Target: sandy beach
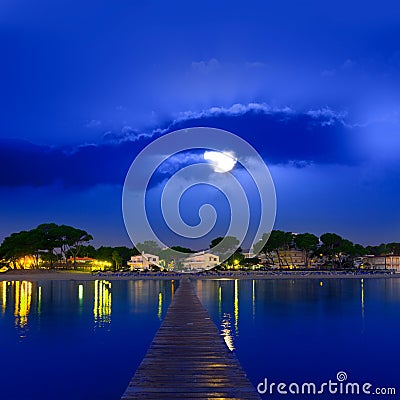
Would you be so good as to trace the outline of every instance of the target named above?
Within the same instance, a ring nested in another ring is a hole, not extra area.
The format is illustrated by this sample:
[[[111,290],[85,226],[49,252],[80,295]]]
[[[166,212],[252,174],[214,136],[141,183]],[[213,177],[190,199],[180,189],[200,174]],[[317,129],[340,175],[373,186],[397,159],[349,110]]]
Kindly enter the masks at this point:
[[[187,276],[192,279],[333,279],[337,278],[344,279],[358,279],[362,278],[366,279],[387,278],[400,278],[400,273],[369,272],[359,271],[354,273],[333,271],[239,271],[224,271],[217,273],[207,272],[199,274],[166,273],[108,273],[92,274],[87,272],[73,271],[21,270],[13,270],[0,274],[0,281],[7,281],[24,280],[33,281],[56,280],[92,281],[101,279],[112,280],[139,280],[143,279],[148,280],[166,280],[179,279],[183,276]]]

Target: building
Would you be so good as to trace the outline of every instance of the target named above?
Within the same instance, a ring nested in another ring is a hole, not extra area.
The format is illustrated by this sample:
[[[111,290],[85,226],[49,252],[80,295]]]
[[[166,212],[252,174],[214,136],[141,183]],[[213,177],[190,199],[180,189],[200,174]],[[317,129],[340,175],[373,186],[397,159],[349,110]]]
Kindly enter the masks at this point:
[[[107,261],[103,261],[95,259],[88,257],[84,256],[86,257],[77,257],[76,256],[75,261],[73,257],[68,258],[68,264],[71,264],[70,265],[75,263],[76,269],[89,272],[94,271],[101,271],[109,269],[112,267],[112,263]]]
[[[195,253],[189,257],[185,258],[183,261],[183,269],[188,271],[195,272],[200,272],[214,267],[220,264],[218,256],[204,251],[202,252]]]
[[[132,256],[130,261],[126,262],[132,271],[137,270],[141,271],[150,269],[153,266],[159,266],[159,257],[155,255],[149,254],[143,252],[142,254],[134,256]]]
[[[365,267],[369,267],[377,269],[392,269],[396,271],[396,272],[400,272],[400,255],[386,255],[384,256],[373,256],[365,257],[364,261],[364,265]]]
[[[260,253],[258,256],[263,264],[270,265],[277,268],[287,268],[291,269],[296,268],[302,268],[306,267],[306,259],[304,251],[291,249],[289,250],[281,250],[272,252],[267,255]]]

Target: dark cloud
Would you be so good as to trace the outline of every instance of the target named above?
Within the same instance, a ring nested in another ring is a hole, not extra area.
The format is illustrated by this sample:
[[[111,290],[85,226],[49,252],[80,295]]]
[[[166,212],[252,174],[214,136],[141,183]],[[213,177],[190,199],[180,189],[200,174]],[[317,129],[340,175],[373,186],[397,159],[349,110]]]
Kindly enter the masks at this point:
[[[101,144],[84,145],[73,148],[36,145],[25,141],[7,140],[0,141],[0,155],[3,166],[3,172],[0,177],[0,186],[44,186],[57,183],[70,187],[78,187],[93,186],[97,184],[122,184],[129,167],[135,157],[154,137],[174,130],[198,126],[206,126],[224,129],[237,134],[246,140],[256,148],[269,164],[288,164],[292,166],[303,167],[313,163],[320,164],[354,164],[358,161],[353,138],[354,128],[347,127],[343,121],[343,116],[328,109],[304,112],[295,112],[289,109],[271,109],[265,105],[251,104],[246,106],[236,105],[229,108],[213,108],[200,113],[185,113],[175,120],[155,129],[150,133],[133,133],[129,130],[123,134],[114,135],[108,132]]]
[[[343,120],[344,116],[329,109],[313,110],[305,112],[296,112],[288,108],[280,109],[272,109],[262,104],[250,104],[246,106],[236,105],[228,109],[220,108],[213,108],[205,112],[186,114],[172,122],[164,132],[196,126],[203,126],[224,129],[237,134],[246,140],[255,147],[267,162],[275,164],[288,163],[303,166],[309,163],[352,164],[358,162],[359,158],[355,141],[355,128],[348,127]]]

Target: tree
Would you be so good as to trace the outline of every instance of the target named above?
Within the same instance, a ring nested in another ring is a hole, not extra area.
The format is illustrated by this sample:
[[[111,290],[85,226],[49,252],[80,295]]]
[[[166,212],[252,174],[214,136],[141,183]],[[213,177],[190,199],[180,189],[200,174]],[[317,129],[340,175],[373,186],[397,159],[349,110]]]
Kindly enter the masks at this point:
[[[298,234],[294,236],[294,241],[296,245],[299,249],[304,251],[305,259],[305,265],[308,266],[309,262],[309,256],[316,250],[319,243],[319,240],[317,236],[313,234],[307,233],[301,233],[303,234]]]
[[[332,233],[326,233],[322,235],[321,234],[320,240],[322,241],[323,245],[322,249],[328,254],[334,254],[336,249],[338,248],[343,240],[344,239],[340,236],[336,234]]]
[[[54,223],[44,223],[46,224],[41,224],[34,230],[38,232],[38,239],[40,243],[40,247],[43,251],[41,256],[50,262],[50,268],[52,268],[54,263],[56,259],[55,249],[61,247],[61,239],[59,233],[59,226]]]
[[[269,260],[269,262],[272,266],[274,263],[274,259],[273,255],[275,254],[278,260],[279,267],[282,267],[284,263],[283,264],[282,256],[280,252],[282,250],[287,250],[291,247],[293,240],[293,234],[290,232],[286,232],[279,230],[272,230],[269,236],[267,241],[265,242],[266,237],[269,234],[264,234],[262,239],[254,246],[256,253],[262,252],[266,255]]]
[[[97,258],[97,251],[93,245],[82,245],[80,251],[80,255],[83,257],[87,257],[96,259]],[[67,252],[67,256],[71,256],[72,258],[72,253]]]
[[[392,255],[400,255],[400,243],[392,242],[393,243],[389,243],[386,245],[388,253]]]
[[[100,260],[112,262],[112,254],[114,250],[112,247],[106,246],[101,246],[96,250],[95,257]]]
[[[337,249],[336,254],[337,261],[339,265],[341,268],[345,266],[346,263],[349,268],[353,267],[353,260],[356,253],[355,252],[354,244],[350,241],[346,239],[343,239]]]
[[[239,241],[236,237],[232,236],[228,236],[224,237],[219,237],[212,240],[210,244],[210,249],[215,252],[224,254],[233,250],[237,251],[241,251],[242,250],[238,247],[240,242]]]
[[[333,266],[341,268],[345,266],[352,267],[354,258],[357,254],[357,250],[360,250],[360,245],[356,248],[352,242],[336,234],[332,233],[324,233],[320,238],[323,244],[320,249],[321,253],[327,256]]]
[[[355,244],[354,247],[354,255],[359,257],[362,256],[366,255],[368,253],[366,248],[359,244]]]
[[[57,258],[56,249],[65,257],[68,252],[75,260],[83,244],[93,239],[86,231],[65,225],[60,226],[54,223],[44,223],[29,231],[22,231],[18,233],[14,233],[9,237],[5,239],[0,247],[1,251],[3,257],[9,259],[11,264],[16,265],[16,259],[27,256],[33,256],[34,260],[34,266],[38,267],[40,257],[49,262],[52,268],[55,259]]]
[[[182,253],[186,253],[188,254],[195,253],[194,251],[188,248],[183,247],[179,246],[172,246],[171,249]]]
[[[389,253],[388,246],[385,244],[383,243],[377,246],[367,246],[366,249],[368,254],[371,254],[377,256],[383,255],[387,255]]]
[[[112,259],[114,263],[115,268],[116,270],[119,269],[122,263],[122,258],[118,251],[114,250],[112,253]]]
[[[65,225],[61,225],[58,229],[58,233],[61,240],[61,250],[65,256],[68,251],[71,255],[72,253],[74,269],[76,265],[76,258],[84,243],[90,242],[93,238],[90,234],[83,230],[75,228],[71,226]]]
[[[238,251],[237,251],[229,257],[226,261],[227,264],[236,267],[242,264],[244,259],[244,257],[242,253]]]
[[[32,247],[29,241],[29,231],[22,231],[17,233],[14,233],[4,239],[0,247],[0,255],[2,259],[8,260],[9,264],[12,268],[17,268],[19,267],[24,268],[24,266],[18,263],[18,259],[26,256],[32,254]]]
[[[183,259],[184,259],[194,252],[194,251],[188,248],[183,247],[179,246],[173,246],[169,248],[162,249],[159,254],[160,260],[163,260],[164,262],[165,267],[172,266],[172,265],[175,267],[180,265]]]
[[[161,248],[157,242],[147,240],[149,241],[145,241],[142,243],[137,243],[136,248],[140,251],[138,252],[142,252],[155,255],[159,255],[162,249]]]

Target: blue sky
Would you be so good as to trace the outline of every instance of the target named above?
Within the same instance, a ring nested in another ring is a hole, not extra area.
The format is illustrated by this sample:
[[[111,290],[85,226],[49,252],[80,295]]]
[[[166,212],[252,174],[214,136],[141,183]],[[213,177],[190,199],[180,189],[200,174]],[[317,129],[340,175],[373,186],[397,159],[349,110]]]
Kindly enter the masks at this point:
[[[277,228],[320,233],[331,230],[363,244],[400,240],[399,184],[400,64],[400,9],[395,1],[298,1],[282,2],[260,1],[233,2],[129,1],[50,1],[4,0],[0,6],[1,55],[0,77],[0,149],[2,172],[0,178],[1,238],[17,230],[29,228],[46,221],[71,224],[87,229],[95,236],[95,244],[128,244],[121,213],[121,194],[124,177],[136,154],[158,135],[178,128],[205,125],[230,130],[250,142],[268,163],[277,191]]]

